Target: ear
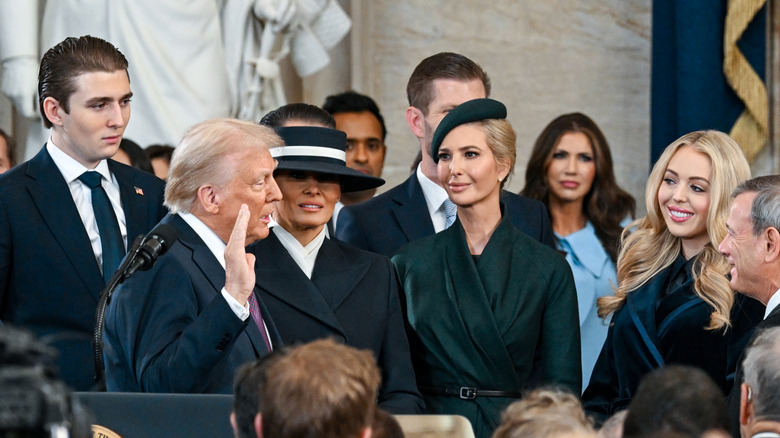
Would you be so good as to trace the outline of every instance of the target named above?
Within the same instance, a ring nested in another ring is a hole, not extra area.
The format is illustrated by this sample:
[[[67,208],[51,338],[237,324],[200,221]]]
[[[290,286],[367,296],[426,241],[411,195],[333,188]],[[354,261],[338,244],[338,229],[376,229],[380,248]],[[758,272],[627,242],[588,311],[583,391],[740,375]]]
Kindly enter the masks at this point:
[[[213,215],[218,214],[221,201],[217,188],[211,185],[205,185],[198,188],[196,195],[196,203],[200,205],[201,209]]]
[[[410,129],[416,137],[421,139],[424,137],[425,129],[425,125],[423,112],[418,108],[410,106],[406,111],[406,119]]]
[[[504,161],[497,164],[498,174],[502,181],[506,179],[510,171],[510,167],[509,160],[504,160]]]
[[[780,233],[777,229],[773,227],[769,227],[764,231],[765,245],[765,258],[767,262],[771,262],[777,260],[780,256]]]
[[[740,400],[739,419],[740,425],[747,425],[748,421],[752,414],[752,406],[751,401],[749,398],[750,393],[750,389],[747,384],[742,383],[740,389]]]
[[[361,438],[371,438],[372,434],[372,429],[370,426],[363,429],[363,431],[361,433]]]
[[[254,421],[254,428],[257,438],[261,438],[263,437],[262,424],[262,415],[263,414],[259,413],[255,416]]]
[[[239,436],[238,427],[235,412],[231,412],[230,417],[230,423],[232,427],[234,434],[235,437],[238,438]]]
[[[60,104],[59,101],[51,97],[47,97],[43,102],[43,106],[44,112],[46,116],[51,123],[56,126],[62,126],[62,119],[61,112],[64,112],[64,110]]]

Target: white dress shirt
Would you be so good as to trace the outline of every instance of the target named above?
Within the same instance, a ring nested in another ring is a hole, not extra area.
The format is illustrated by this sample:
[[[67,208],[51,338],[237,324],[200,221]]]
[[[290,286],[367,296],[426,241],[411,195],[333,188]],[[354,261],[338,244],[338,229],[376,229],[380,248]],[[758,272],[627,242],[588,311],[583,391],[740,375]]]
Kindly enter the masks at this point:
[[[435,232],[438,233],[446,228],[446,213],[443,207],[443,203],[448,197],[446,190],[423,174],[421,168],[421,164],[417,166],[416,175],[421,186]]]
[[[780,305],[780,290],[777,290],[769,300],[767,303],[765,312],[764,319],[779,305]]]
[[[338,216],[341,210],[343,209],[344,205],[341,201],[339,201],[335,204],[334,209],[334,211],[331,219],[333,230],[337,230],[337,224]],[[326,235],[327,237],[331,237],[327,234]],[[325,226],[327,232],[327,225],[326,227]]]
[[[122,209],[119,185],[114,175],[110,173],[106,160],[101,160],[96,169],[89,169],[68,155],[56,146],[50,138],[46,145],[47,151],[65,180],[89,238],[91,246],[99,268],[102,273],[102,246],[98,226],[96,221],[92,204],[91,189],[77,178],[85,172],[95,170],[102,175],[101,184],[109,199],[116,216],[124,245],[127,249],[127,233],[126,218]]]
[[[226,265],[224,255],[226,244],[218,235],[193,214],[186,212],[178,214],[196,233],[201,238],[217,260],[224,269]],[[246,321],[250,314],[248,303],[242,306],[233,296],[228,293],[224,286],[220,291],[233,312],[242,320]]]

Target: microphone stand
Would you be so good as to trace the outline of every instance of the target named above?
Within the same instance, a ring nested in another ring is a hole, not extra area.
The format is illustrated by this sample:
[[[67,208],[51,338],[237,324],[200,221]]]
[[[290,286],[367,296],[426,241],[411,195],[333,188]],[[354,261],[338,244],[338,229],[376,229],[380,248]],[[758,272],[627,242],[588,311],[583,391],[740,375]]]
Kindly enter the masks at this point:
[[[117,270],[115,271],[110,280],[100,294],[95,319],[93,337],[93,356],[95,372],[94,378],[95,382],[94,389],[98,391],[105,391],[105,371],[103,359],[103,341],[102,337],[105,323],[105,314],[107,307],[116,288],[127,278],[125,274],[129,266],[137,257],[140,250],[146,239],[144,235],[139,235],[136,239]]]

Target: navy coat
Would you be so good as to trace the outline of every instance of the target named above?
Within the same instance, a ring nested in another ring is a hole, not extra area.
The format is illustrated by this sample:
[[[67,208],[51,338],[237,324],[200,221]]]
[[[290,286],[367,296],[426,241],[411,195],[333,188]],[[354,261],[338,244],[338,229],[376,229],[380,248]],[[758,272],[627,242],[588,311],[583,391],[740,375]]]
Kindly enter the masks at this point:
[[[435,233],[422,189],[415,172],[407,180],[389,191],[367,201],[344,207],[341,211],[337,223],[336,238],[361,249],[392,257],[404,244]],[[547,210],[541,202],[529,199],[516,194],[504,191],[501,200],[513,225],[532,238],[555,248],[554,235]]]
[[[360,250],[335,240],[325,238],[317,256],[311,279],[306,276],[273,232],[268,237],[249,246],[248,251],[256,256],[255,267],[258,293],[273,317],[282,340],[287,345],[309,342],[318,339],[330,337],[347,345],[372,351],[381,370],[382,382],[378,400],[380,407],[394,414],[413,414],[422,412],[423,402],[417,387],[404,326],[395,271],[387,257]]]
[[[104,354],[106,369],[106,386],[109,391],[193,393],[232,393],[234,375],[237,368],[266,354],[267,350],[261,333],[250,316],[245,322],[236,316],[220,292],[225,283],[225,271],[204,242],[182,218],[174,214],[165,217],[161,222],[173,225],[179,238],[166,254],[162,255],[150,270],[137,273],[118,288],[107,311],[104,338]],[[257,300],[275,349],[282,345],[268,310],[263,305],[262,300]]]
[[[58,363],[61,377],[72,388],[83,391],[92,388],[94,376],[92,337],[99,294],[106,285],[96,260],[86,231],[66,182],[45,147],[35,157],[0,176],[0,320],[30,330],[44,341],[58,348],[60,355]],[[168,211],[162,206],[164,182],[153,175],[108,159],[109,168],[119,184],[122,207],[125,214],[129,244],[139,235],[147,234]]]

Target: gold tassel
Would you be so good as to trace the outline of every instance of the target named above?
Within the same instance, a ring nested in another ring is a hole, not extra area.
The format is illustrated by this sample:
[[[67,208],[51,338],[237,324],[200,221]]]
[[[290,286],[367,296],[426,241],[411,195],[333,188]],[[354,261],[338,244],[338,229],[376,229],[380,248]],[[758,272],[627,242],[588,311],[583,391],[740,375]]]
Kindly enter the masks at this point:
[[[737,42],[758,12],[765,4],[767,0],[729,0],[724,33],[724,73],[729,84],[744,103],[746,108],[732,128],[730,134],[742,148],[750,162],[767,143],[769,122],[769,106],[766,86],[744,56],[737,46]]]

